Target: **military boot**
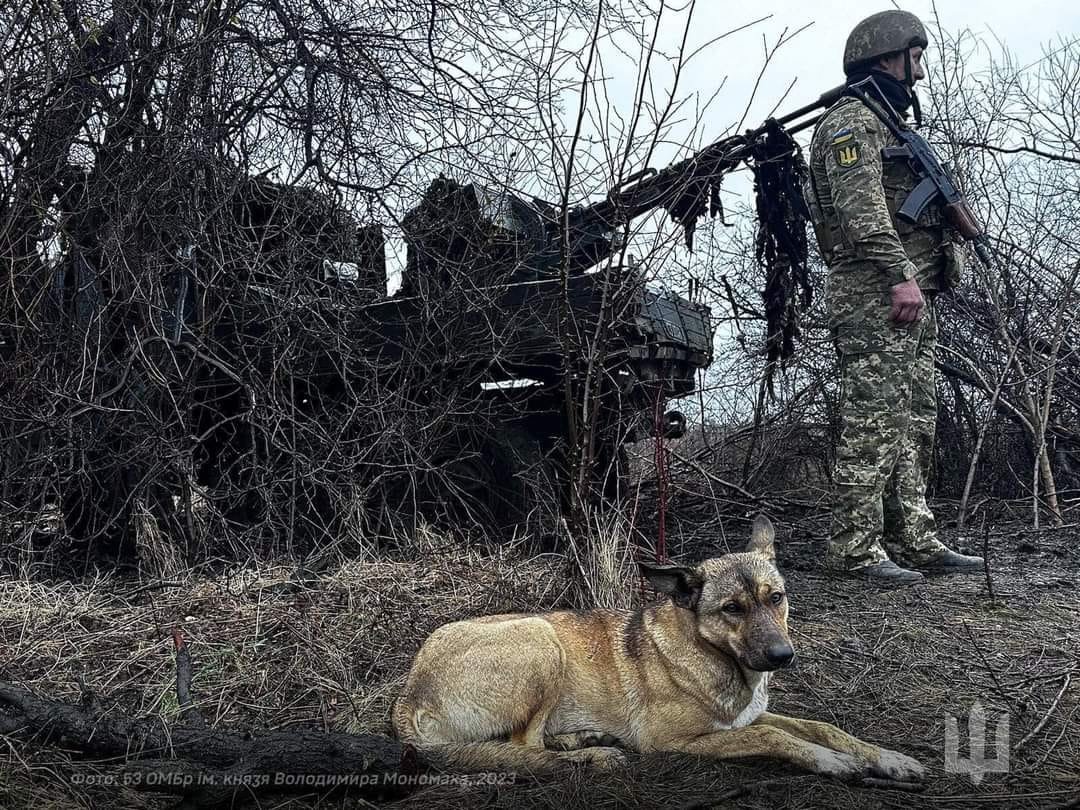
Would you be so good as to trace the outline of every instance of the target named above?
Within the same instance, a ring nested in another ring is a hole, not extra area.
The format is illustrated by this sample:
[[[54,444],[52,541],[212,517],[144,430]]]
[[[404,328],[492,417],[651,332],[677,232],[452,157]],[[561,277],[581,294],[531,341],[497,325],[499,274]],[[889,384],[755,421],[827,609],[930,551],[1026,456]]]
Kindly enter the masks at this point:
[[[836,574],[849,576],[870,581],[880,585],[909,585],[924,582],[924,575],[916,571],[907,569],[900,566],[888,559],[867,565],[852,567],[845,566],[843,560],[837,560],[830,558],[825,566]]]
[[[984,571],[985,565],[984,559],[978,556],[964,555],[945,548],[920,563],[911,566],[929,574],[957,574],[980,573]]]

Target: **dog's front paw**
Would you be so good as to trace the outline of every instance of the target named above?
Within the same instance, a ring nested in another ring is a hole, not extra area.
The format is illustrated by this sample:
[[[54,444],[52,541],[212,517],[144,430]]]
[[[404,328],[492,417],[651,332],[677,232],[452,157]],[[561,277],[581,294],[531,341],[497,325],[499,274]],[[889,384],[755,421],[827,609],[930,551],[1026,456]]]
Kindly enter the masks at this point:
[[[911,782],[922,781],[925,777],[925,769],[923,765],[913,758],[899,752],[881,748],[878,760],[872,767],[874,775],[898,781]]]
[[[566,761],[583,764],[591,769],[602,770],[611,770],[627,765],[627,759],[623,751],[615,747],[596,746],[559,753],[560,758]]]
[[[812,770],[817,773],[844,779],[853,779],[867,775],[868,766],[866,762],[852,755],[822,746],[814,745]]]

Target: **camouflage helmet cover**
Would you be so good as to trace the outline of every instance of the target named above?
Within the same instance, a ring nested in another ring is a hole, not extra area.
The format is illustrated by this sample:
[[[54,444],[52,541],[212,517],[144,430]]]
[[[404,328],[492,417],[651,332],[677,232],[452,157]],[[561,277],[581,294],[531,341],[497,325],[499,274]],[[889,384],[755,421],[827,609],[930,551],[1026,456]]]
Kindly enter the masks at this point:
[[[848,37],[845,48],[843,62],[844,71],[847,75],[859,67],[889,54],[905,50],[917,45],[925,48],[928,44],[926,30],[919,18],[912,13],[900,10],[888,10],[871,15],[857,24]]]

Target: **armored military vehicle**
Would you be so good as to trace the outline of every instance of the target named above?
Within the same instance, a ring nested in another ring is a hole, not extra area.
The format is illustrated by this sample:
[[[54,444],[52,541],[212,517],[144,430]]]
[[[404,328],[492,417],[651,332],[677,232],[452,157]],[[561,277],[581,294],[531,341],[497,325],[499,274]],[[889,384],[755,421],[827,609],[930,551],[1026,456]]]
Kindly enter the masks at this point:
[[[303,385],[306,405],[348,402],[358,375],[379,378],[383,390],[403,392],[410,405],[434,397],[458,396],[468,403],[457,418],[442,420],[438,435],[425,443],[424,458],[408,476],[389,476],[383,501],[407,511],[410,505],[428,520],[479,526],[502,534],[554,532],[560,512],[567,509],[583,457],[590,468],[575,484],[585,500],[618,499],[626,487],[623,444],[656,433],[680,436],[686,422],[677,411],[666,412],[666,402],[694,391],[696,373],[712,360],[712,331],[707,308],[674,294],[650,289],[642,267],[618,262],[618,239],[613,227],[597,219],[595,209],[576,208],[572,239],[559,244],[565,224],[556,205],[439,176],[401,222],[408,247],[403,281],[396,295],[380,298],[370,291],[385,289],[385,248],[378,228],[357,228],[348,249],[328,254],[308,273],[322,282],[281,300],[308,321],[315,317],[326,326],[331,342],[308,346]],[[209,435],[201,480],[219,481],[230,457],[256,448],[230,428]],[[252,346],[263,339],[251,326],[259,320],[242,313],[235,336],[223,342]],[[272,283],[248,291],[248,297],[274,296]],[[343,336],[350,349],[348,362],[335,347]],[[425,393],[423,382],[438,377],[440,390]],[[220,407],[213,408],[213,420],[221,421]]]
[[[386,295],[386,248],[380,228],[361,225],[338,204],[309,190],[246,176],[233,183],[212,227],[219,249],[175,239],[160,301],[147,301],[142,319],[156,334],[140,343],[140,357],[162,377],[158,383],[121,379],[142,414],[163,413],[161,425],[182,424],[172,446],[185,448],[178,462],[124,452],[124,421],[108,414],[84,423],[87,431],[111,437],[84,465],[86,474],[63,492],[65,523],[70,534],[85,538],[129,533],[137,503],[180,529],[190,528],[192,495],[238,528],[266,522],[269,531],[319,535],[339,533],[344,491],[363,491],[358,508],[501,534],[554,532],[575,491],[585,502],[619,498],[626,484],[623,445],[660,431],[673,437],[685,429],[681,414],[666,411],[667,401],[694,391],[696,373],[711,361],[712,331],[707,308],[672,293],[650,289],[642,267],[621,261],[612,199],[564,211],[547,202],[439,177],[401,223],[408,249],[400,290]],[[70,254],[56,278],[70,315],[91,329],[110,293],[90,262]]]

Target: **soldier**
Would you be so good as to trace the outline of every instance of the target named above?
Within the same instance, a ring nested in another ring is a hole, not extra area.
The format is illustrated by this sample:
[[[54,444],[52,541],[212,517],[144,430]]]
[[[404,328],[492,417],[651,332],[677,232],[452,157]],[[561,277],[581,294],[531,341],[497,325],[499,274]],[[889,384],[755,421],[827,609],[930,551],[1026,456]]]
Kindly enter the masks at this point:
[[[911,109],[917,125],[921,118],[914,83],[925,76],[921,61],[928,42],[923,23],[906,11],[884,11],[861,21],[847,38],[843,65],[850,91],[822,116],[811,143],[807,196],[820,249],[829,268],[828,287],[829,317],[842,372],[841,435],[834,478],[835,494],[827,567],[892,585],[921,581],[924,574],[981,571],[983,559],[954,553],[937,539],[935,520],[924,498],[936,423],[934,360],[936,338],[935,297],[957,281],[962,253],[936,209],[913,226],[897,218],[897,211],[918,180],[907,160],[886,150],[900,144],[881,119],[886,115],[905,127]]]

